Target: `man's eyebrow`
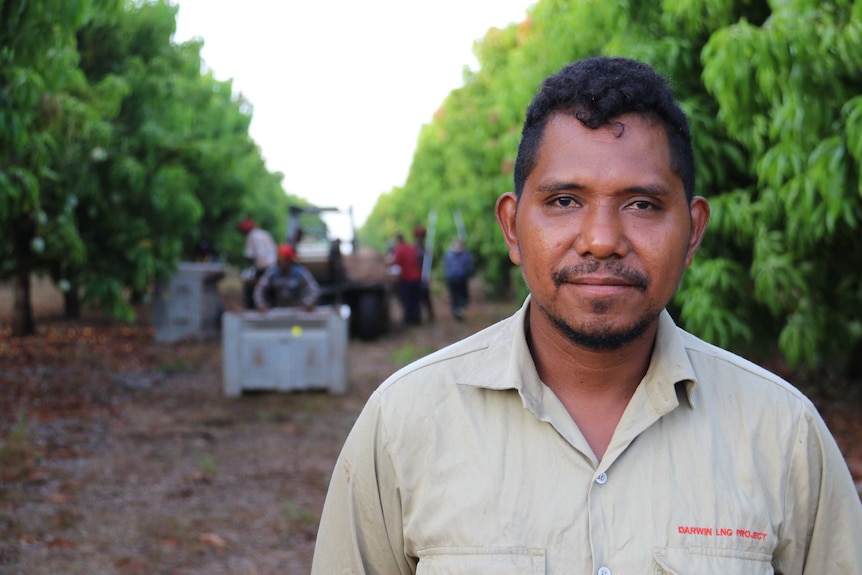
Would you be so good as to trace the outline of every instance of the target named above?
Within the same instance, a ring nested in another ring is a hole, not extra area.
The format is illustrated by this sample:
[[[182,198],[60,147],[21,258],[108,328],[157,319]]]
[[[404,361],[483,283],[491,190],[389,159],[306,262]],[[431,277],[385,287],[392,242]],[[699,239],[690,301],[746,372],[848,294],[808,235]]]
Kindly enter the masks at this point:
[[[537,186],[537,191],[542,193],[549,194],[564,191],[571,191],[584,189],[584,186],[575,182],[563,181],[554,181]]]
[[[553,181],[536,186],[536,190],[541,193],[547,194],[551,194],[559,192],[574,191],[585,189],[585,186],[576,182],[566,181]],[[623,194],[635,194],[659,197],[668,195],[669,191],[666,187],[659,184],[649,184],[647,185],[639,185],[631,186],[618,191]]]
[[[624,190],[626,193],[653,196],[657,197],[662,196],[667,196],[670,192],[666,187],[659,184],[649,184],[651,185],[639,186],[632,186]]]

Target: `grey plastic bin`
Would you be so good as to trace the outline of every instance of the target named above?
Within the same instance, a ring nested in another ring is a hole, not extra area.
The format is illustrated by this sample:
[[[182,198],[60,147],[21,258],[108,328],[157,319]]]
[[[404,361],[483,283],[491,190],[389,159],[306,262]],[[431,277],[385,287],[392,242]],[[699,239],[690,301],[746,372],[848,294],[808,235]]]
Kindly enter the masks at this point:
[[[299,391],[320,389],[335,394],[347,392],[348,328],[350,311],[347,306],[336,307],[326,306],[308,312],[298,308],[276,308],[264,313],[253,311],[224,313],[222,317],[222,339],[224,391],[226,396],[239,396],[246,390]]]
[[[154,306],[155,340],[161,342],[173,342],[187,338],[218,339],[222,309],[217,283],[225,276],[224,266],[219,263],[182,262],[175,273],[168,282],[157,285]]]

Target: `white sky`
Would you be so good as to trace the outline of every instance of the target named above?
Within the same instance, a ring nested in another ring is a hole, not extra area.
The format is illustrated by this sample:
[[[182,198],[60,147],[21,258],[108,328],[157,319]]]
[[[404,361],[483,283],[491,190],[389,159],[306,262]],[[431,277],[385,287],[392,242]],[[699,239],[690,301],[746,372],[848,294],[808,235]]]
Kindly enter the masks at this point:
[[[428,122],[450,91],[461,86],[463,67],[477,68],[473,46],[489,29],[523,21],[535,0],[315,0],[300,2],[293,0],[173,0],[179,7],[176,42],[198,37],[204,40],[203,58],[218,80],[233,79],[233,88],[251,101],[254,109],[250,133],[261,149],[269,170],[283,172],[285,189],[320,206],[353,207],[358,227],[365,221],[380,194],[405,183],[420,130]]]

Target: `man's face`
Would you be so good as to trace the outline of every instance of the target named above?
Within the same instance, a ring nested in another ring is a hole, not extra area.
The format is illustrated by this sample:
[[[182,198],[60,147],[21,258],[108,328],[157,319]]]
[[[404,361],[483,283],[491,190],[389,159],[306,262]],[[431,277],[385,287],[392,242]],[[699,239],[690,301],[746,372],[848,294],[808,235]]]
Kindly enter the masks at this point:
[[[292,264],[292,260],[284,257],[278,257],[277,260],[278,267],[285,272],[289,270]]]
[[[534,168],[527,178],[519,203],[513,194],[504,194],[497,202],[497,218],[508,244],[511,261],[521,267],[539,316],[532,319],[553,328],[575,344],[592,349],[617,349],[654,327],[657,316],[674,295],[684,269],[689,266],[700,242],[709,217],[709,208],[704,198],[695,198],[689,207],[681,180],[672,172],[667,137],[663,127],[631,113],[616,119],[619,123],[591,131],[573,117],[557,114],[548,122]]]

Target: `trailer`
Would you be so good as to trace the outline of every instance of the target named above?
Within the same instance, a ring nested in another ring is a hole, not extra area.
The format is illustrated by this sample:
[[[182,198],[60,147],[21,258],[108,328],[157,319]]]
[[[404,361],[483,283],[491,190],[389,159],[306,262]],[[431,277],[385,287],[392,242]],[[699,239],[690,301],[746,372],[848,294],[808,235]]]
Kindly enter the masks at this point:
[[[398,277],[391,274],[384,255],[368,247],[358,245],[352,211],[308,206],[290,206],[288,216],[286,241],[295,247],[298,261],[309,270],[320,286],[321,292],[318,305],[348,306],[350,310],[349,335],[365,340],[373,340],[389,332],[391,325],[390,308]],[[338,214],[349,219],[349,231],[351,238],[346,242],[334,236],[320,218],[321,214]],[[303,215],[306,221],[303,226]]]

